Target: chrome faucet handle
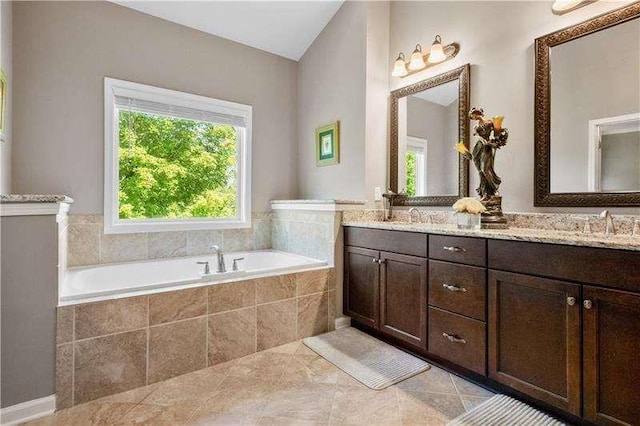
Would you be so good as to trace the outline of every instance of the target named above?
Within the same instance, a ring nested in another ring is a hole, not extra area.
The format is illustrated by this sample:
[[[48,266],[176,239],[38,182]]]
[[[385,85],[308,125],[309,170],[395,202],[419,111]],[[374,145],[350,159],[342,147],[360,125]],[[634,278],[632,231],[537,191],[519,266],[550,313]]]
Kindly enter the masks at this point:
[[[589,218],[588,216],[584,218],[585,222],[584,223],[583,234],[592,234],[592,228],[590,220],[590,216]]]
[[[237,271],[239,270],[238,268],[237,261],[244,260],[246,259],[243,257],[241,258],[234,258],[233,261],[232,269],[233,271]]]
[[[413,213],[417,213],[418,215],[418,222],[421,222],[421,214],[419,210],[417,208],[413,207],[408,210],[409,216],[409,223],[412,224],[413,222]]]
[[[632,235],[637,237],[640,236],[640,219],[636,219],[634,222],[633,230]]]
[[[199,261],[195,263],[197,264],[204,265],[204,274],[206,275],[211,275],[209,263],[208,261]]]

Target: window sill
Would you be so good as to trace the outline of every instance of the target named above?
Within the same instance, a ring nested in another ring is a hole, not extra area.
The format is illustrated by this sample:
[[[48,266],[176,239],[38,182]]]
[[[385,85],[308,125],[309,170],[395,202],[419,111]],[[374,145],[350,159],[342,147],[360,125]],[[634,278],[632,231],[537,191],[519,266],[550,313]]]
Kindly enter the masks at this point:
[[[169,220],[165,221],[161,220],[137,221],[118,221],[114,223],[105,222],[104,230],[105,234],[117,234],[138,233],[161,232],[183,231],[206,230],[218,230],[247,228],[251,228],[251,220],[226,220],[222,221],[202,220],[191,220],[187,219],[182,221]]]

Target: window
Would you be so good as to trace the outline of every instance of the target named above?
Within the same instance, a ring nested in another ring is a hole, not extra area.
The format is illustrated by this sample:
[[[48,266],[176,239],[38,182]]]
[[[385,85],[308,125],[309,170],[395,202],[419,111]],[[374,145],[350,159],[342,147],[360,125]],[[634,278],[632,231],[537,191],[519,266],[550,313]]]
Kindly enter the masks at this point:
[[[150,232],[180,230],[237,228],[250,227],[250,169],[252,107],[220,100],[129,82],[105,78],[105,188],[104,211],[106,233]]]

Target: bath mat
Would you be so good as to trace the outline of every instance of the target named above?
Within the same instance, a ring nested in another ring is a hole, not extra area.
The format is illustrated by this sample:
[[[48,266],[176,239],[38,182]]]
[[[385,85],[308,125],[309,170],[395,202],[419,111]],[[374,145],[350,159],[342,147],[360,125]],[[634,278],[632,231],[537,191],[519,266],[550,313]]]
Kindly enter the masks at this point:
[[[514,426],[564,426],[565,424],[544,413],[539,411],[524,403],[504,395],[496,395],[488,400],[456,418],[448,423],[447,426],[501,426],[505,425]]]
[[[303,343],[312,350],[361,383],[374,390],[380,390],[427,370],[431,367],[424,361],[370,336],[351,327],[347,327],[328,333],[303,339]]]

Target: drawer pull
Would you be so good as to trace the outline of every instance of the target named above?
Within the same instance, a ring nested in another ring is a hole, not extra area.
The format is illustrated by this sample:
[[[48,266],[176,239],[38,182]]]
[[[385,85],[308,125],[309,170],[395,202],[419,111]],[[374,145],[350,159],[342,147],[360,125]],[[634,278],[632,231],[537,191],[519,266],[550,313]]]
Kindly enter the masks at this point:
[[[447,334],[449,333],[444,332],[443,335],[443,336],[451,342],[453,343],[457,343],[466,344],[467,342],[465,339],[459,338],[453,335]]]
[[[467,251],[466,249],[460,247],[452,246],[444,246],[443,249],[452,252],[459,253],[463,253]]]
[[[454,285],[448,284],[444,283],[446,284],[441,285],[447,290],[453,292],[467,292],[467,289],[463,287],[459,287]]]

